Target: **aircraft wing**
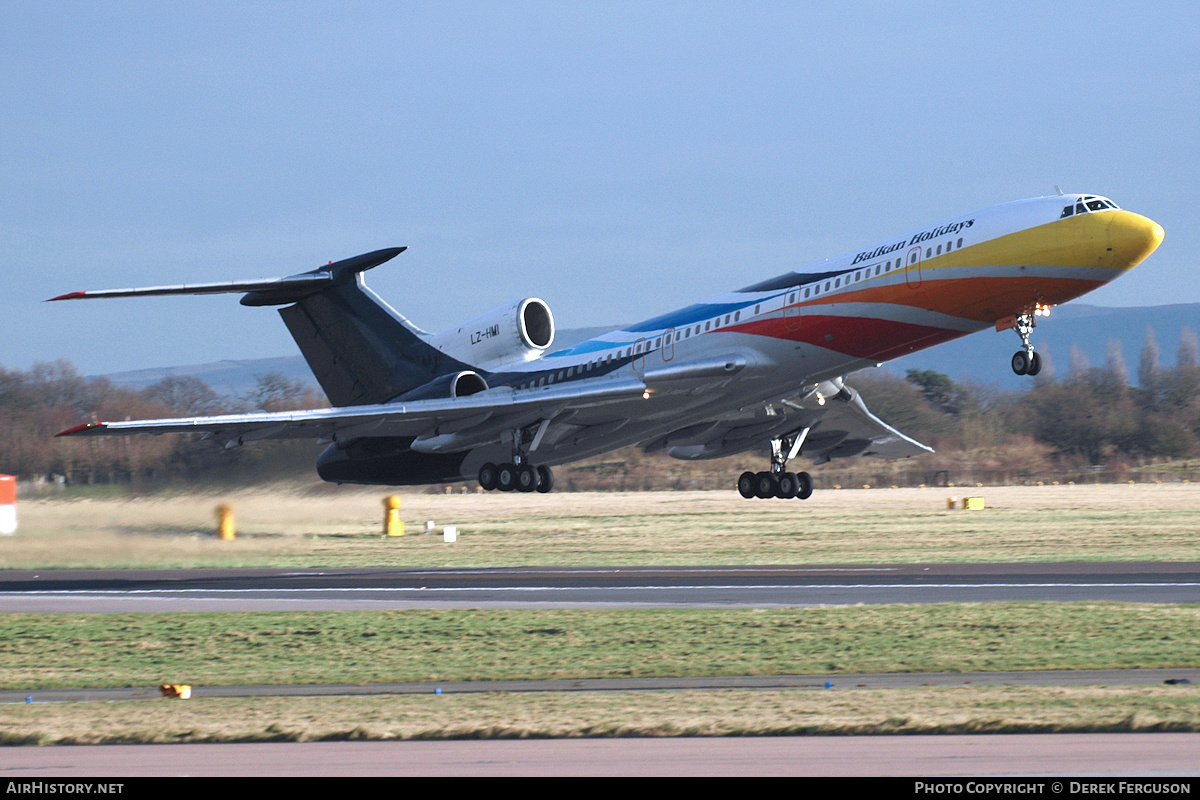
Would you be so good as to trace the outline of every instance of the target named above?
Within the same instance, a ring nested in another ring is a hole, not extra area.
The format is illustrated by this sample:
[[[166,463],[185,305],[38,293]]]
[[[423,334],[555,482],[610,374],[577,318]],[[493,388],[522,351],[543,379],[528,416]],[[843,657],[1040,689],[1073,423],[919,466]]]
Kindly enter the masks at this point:
[[[855,390],[839,382],[824,382],[815,388],[761,407],[746,410],[682,429],[644,444],[647,453],[666,448],[673,457],[690,460],[723,457],[759,447],[772,438],[803,437],[800,454],[813,458],[816,465],[836,458],[868,456],[892,459],[931,453],[932,449],[895,429],[871,413]]]
[[[255,440],[304,438],[344,441],[362,437],[415,436],[414,448],[430,452],[461,450],[478,441],[493,441],[500,431],[527,426],[570,411],[619,402],[640,402],[647,386],[636,378],[616,378],[573,386],[569,384],[514,391],[508,387],[498,387],[464,397],[427,399],[418,401],[283,412],[239,414],[201,417],[87,423],[61,432],[60,436],[185,433],[200,433],[229,447]]]

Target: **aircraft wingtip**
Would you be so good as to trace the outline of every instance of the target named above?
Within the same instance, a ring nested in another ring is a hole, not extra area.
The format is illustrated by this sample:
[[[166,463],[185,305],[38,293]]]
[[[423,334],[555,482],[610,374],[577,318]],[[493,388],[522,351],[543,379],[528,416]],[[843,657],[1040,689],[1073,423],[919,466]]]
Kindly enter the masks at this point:
[[[82,298],[87,296],[87,291],[75,291],[47,299],[47,302]]]
[[[67,436],[82,432],[83,431],[95,428],[102,428],[106,426],[106,423],[100,422],[89,422],[71,427],[56,434],[56,436]]]

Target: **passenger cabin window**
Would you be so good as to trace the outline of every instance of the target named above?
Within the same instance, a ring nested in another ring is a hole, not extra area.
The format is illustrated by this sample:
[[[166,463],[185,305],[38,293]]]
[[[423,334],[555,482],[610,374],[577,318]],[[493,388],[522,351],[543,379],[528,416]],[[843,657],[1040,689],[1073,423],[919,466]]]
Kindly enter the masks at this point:
[[[740,311],[734,313],[734,320],[735,322],[740,320]]]
[[[725,314],[724,322],[727,326],[730,322],[731,318],[729,314]]]
[[[963,245],[963,239],[959,237],[956,244],[957,248],[961,248]]]
[[[942,251],[942,245],[939,244],[936,249],[936,253],[937,255],[941,255]]]
[[[826,281],[824,287],[824,291],[829,291],[831,284],[829,281]]]
[[[807,298],[810,296],[810,291],[812,291],[808,288],[806,288],[804,292],[804,297]]]
[[[875,274],[876,276],[880,275],[881,270],[881,266],[877,265],[875,268]]]
[[[756,315],[760,313],[761,307],[761,305],[756,305],[755,308],[755,312],[754,312]]]

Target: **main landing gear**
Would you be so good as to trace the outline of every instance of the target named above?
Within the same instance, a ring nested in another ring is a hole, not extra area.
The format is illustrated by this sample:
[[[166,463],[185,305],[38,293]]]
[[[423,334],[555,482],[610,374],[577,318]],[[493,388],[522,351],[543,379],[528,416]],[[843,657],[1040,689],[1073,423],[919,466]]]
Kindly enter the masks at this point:
[[[771,439],[772,457],[771,470],[757,473],[746,471],[738,478],[737,487],[741,496],[747,499],[754,498],[808,499],[813,494],[813,478],[806,472],[795,473],[786,471],[787,461],[797,456],[810,429],[806,428],[799,433],[789,437]]]
[[[1035,352],[1029,337],[1036,324],[1034,314],[1017,314],[1015,328],[1023,343],[1023,349],[1018,351],[1012,356],[1011,365],[1015,374],[1035,376],[1040,373],[1042,366],[1042,360],[1039,354]]]
[[[535,466],[524,461],[518,456],[514,463],[506,463],[498,465],[489,462],[482,465],[478,475],[478,482],[483,489],[488,491],[492,490],[530,492],[537,491],[543,493],[549,493],[554,485],[553,473],[549,467],[542,465]]]

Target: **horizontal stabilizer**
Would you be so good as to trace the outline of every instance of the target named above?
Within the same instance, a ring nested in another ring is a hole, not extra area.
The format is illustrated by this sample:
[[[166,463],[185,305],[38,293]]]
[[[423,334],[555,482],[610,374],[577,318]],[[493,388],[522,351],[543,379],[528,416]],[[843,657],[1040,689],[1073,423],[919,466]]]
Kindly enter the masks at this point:
[[[331,284],[339,283],[358,273],[388,261],[407,248],[399,247],[375,251],[338,262],[308,272],[281,278],[104,290],[75,291],[51,298],[49,301],[147,296],[241,293],[246,294],[242,301],[246,305],[280,305],[297,301],[313,294]]]

